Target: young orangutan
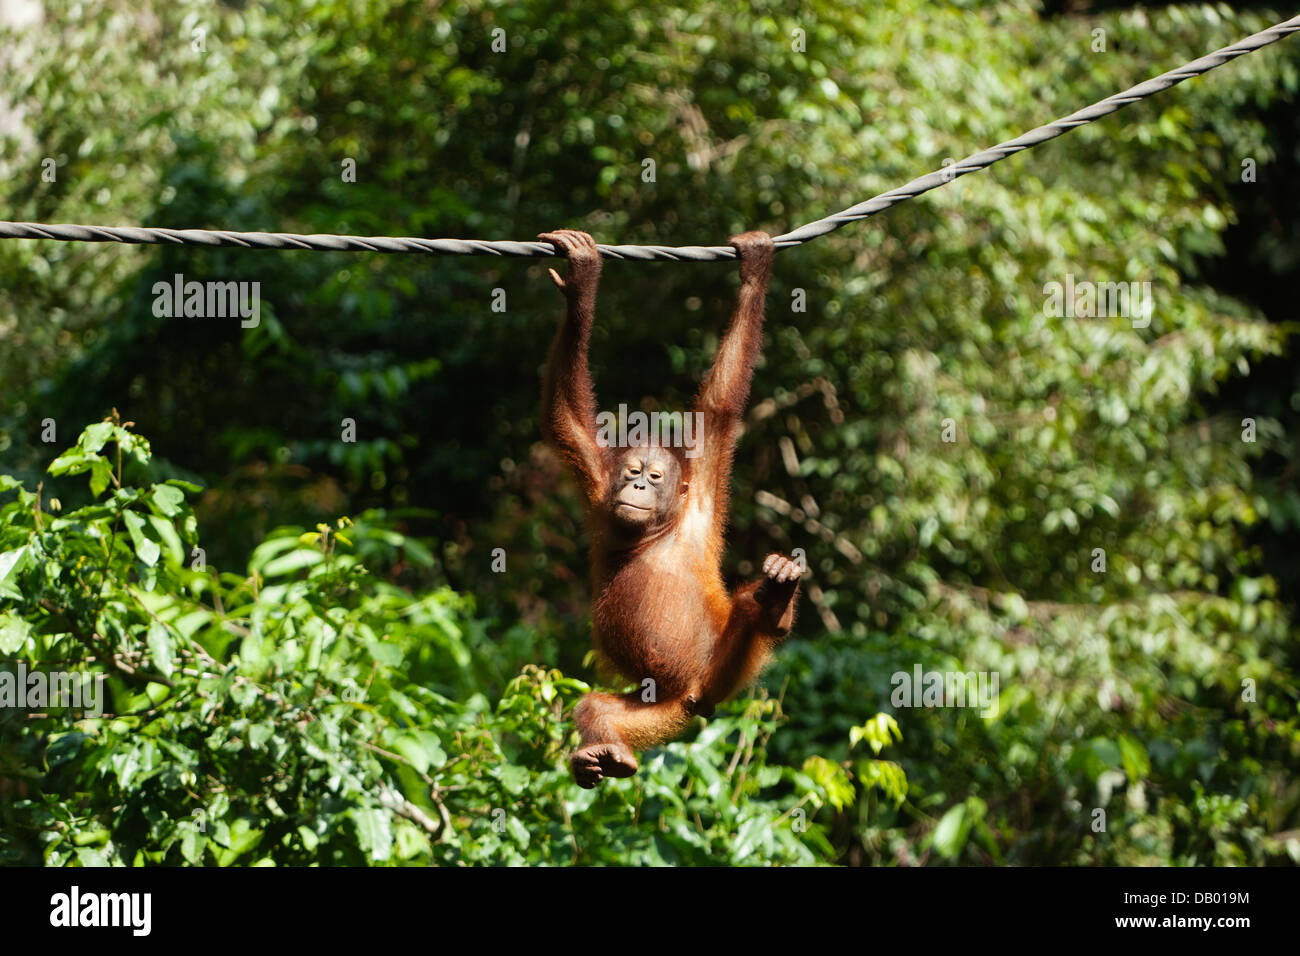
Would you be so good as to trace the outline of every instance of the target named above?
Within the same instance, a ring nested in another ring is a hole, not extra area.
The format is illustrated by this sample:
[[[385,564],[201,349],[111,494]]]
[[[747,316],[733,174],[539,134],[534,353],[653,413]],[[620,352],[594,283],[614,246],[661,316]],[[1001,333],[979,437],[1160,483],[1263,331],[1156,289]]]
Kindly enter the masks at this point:
[[[736,309],[694,406],[703,432],[689,458],[680,449],[648,445],[626,448],[605,447],[597,440],[596,401],[587,363],[601,261],[595,242],[584,232],[563,230],[542,234],[569,262],[568,276],[549,273],[567,301],[567,313],[552,344],[543,390],[542,425],[544,436],[574,471],[585,497],[592,550],[594,643],[601,660],[644,689],[620,695],[591,693],[574,710],[582,745],[569,758],[576,781],[589,790],[605,777],[628,777],[639,769],[635,753],[678,736],[694,715],[711,716],[717,704],[756,676],[793,623],[801,568],[794,561],[774,552],[763,563],[763,577],[728,594],[720,572],[733,452],[760,348],[765,298],[775,248],[768,234],[750,231],[729,240],[739,253],[741,285]]]

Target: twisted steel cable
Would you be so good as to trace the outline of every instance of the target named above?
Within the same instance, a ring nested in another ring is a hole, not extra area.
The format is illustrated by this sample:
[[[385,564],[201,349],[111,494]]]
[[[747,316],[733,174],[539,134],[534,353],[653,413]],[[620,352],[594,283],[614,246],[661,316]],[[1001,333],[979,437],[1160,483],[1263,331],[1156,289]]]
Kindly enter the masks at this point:
[[[870,216],[1086,124],[1300,31],[1299,15],[1054,121],[830,216],[799,227],[774,239],[777,250],[796,246]],[[551,243],[538,241],[409,238],[201,230],[0,222],[0,238],[46,239],[73,241],[239,247],[257,249],[295,249],[447,255],[490,255],[512,257],[548,257],[557,255]],[[711,261],[734,259],[738,253],[728,246],[597,245],[604,258],[634,260]]]

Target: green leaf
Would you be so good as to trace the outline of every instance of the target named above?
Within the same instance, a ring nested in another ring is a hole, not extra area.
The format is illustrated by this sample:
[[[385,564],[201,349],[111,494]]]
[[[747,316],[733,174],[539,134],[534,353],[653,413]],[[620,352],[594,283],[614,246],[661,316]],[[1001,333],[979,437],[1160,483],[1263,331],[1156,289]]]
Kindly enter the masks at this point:
[[[31,623],[13,611],[0,612],[0,654],[7,655],[15,655],[24,649],[32,629]]]
[[[518,795],[525,792],[530,781],[530,774],[526,768],[513,765],[506,765],[501,768],[500,778],[503,786],[507,792],[513,795]]]
[[[807,757],[801,769],[816,785],[825,801],[838,810],[842,809],[854,799],[855,789],[846,771],[840,766],[818,755]]]
[[[22,596],[16,585],[16,579],[18,574],[26,565],[29,554],[29,547],[25,545],[15,550],[0,553],[0,595],[4,595],[18,600]]]
[[[375,861],[384,862],[391,858],[393,847],[393,836],[389,814],[381,808],[355,808],[348,812],[355,825],[359,844],[362,850]]]
[[[908,791],[908,783],[906,775],[901,766],[890,760],[860,760],[856,766],[857,775],[864,788],[877,787],[898,806],[902,804]]]
[[[89,868],[106,868],[112,865],[103,850],[95,847],[79,847],[76,851],[77,859],[81,866]]]
[[[901,730],[892,714],[879,713],[862,725],[851,727],[849,736],[851,748],[864,739],[874,754],[878,754],[895,739],[902,740]]]
[[[193,825],[183,826],[181,844],[181,850],[183,858],[192,865],[201,865],[207,843],[207,837],[205,833],[199,832]]]
[[[1126,774],[1131,782],[1135,783],[1150,775],[1150,762],[1145,748],[1139,740],[1127,734],[1121,734],[1118,740],[1119,749],[1123,766]]]
[[[955,859],[959,855],[967,840],[971,824],[965,802],[954,806],[942,817],[933,834],[933,844],[937,852],[946,859]]]
[[[168,629],[157,621],[152,621],[148,629],[147,640],[150,656],[158,670],[165,676],[170,677],[173,670],[173,642]]]
[[[324,555],[318,550],[311,548],[300,548],[267,562],[263,570],[264,576],[271,578],[291,574],[306,568],[314,566],[324,561]]]
[[[183,511],[185,498],[183,491],[171,484],[153,485],[151,492],[152,502],[158,513],[166,517],[174,517]]]
[[[440,767],[446,760],[446,754],[439,738],[431,732],[421,730],[404,732],[391,741],[390,745],[394,752],[408,759],[420,773],[427,773],[431,767]],[[506,770],[523,768],[513,768],[507,765]]]
[[[133,511],[125,511],[123,517],[128,531],[132,540],[136,555],[145,565],[151,567],[156,564],[161,554],[161,550],[157,543],[145,536],[145,520]]]
[[[276,730],[275,726],[269,722],[260,722],[250,725],[248,732],[248,741],[251,749],[262,749],[275,736]]]
[[[106,489],[112,478],[112,468],[107,460],[97,455],[88,455],[74,448],[51,463],[47,470],[50,475],[78,474],[91,471],[90,487],[93,494],[97,497]]]
[[[183,545],[172,521],[166,518],[151,514],[145,517],[151,528],[167,550],[168,559],[174,565],[179,565],[184,562],[185,552]]]
[[[214,854],[219,865],[228,866],[241,856],[256,848],[263,836],[263,831],[255,829],[246,818],[239,817],[228,825],[224,821],[217,824],[214,830]]]
[[[733,859],[738,862],[742,861],[753,853],[765,836],[770,835],[771,821],[763,817],[754,816],[742,823],[739,828],[732,849]]]
[[[105,421],[93,424],[85,428],[78,440],[78,447],[88,454],[94,454],[100,451],[107,442],[114,436],[114,423]]]
[[[367,650],[378,665],[386,667],[397,667],[401,662],[404,655],[401,647],[393,643],[385,641],[371,641],[366,643]]]
[[[46,749],[45,756],[47,764],[51,769],[75,759],[81,752],[84,744],[92,738],[83,733],[75,731],[60,735],[52,740]]]
[[[527,848],[531,841],[531,834],[527,827],[514,814],[507,817],[506,826],[508,832],[516,843],[523,848]]]

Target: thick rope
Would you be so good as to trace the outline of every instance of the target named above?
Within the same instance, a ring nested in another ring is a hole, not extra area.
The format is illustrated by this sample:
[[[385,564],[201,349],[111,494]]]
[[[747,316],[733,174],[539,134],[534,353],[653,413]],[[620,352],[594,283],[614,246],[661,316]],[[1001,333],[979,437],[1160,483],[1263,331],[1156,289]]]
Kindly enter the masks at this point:
[[[170,229],[0,222],[0,238],[49,239],[64,241],[110,242],[238,247],[257,249],[295,249],[448,255],[491,255],[513,257],[548,257],[557,255],[550,242],[530,241],[408,238]],[[1300,31],[1300,15],[1244,39],[1050,123],[825,218],[807,224],[774,239],[777,250],[795,246],[872,215],[1074,129]],[[713,261],[737,258],[736,250],[728,246],[597,245],[604,258],[636,260]]]

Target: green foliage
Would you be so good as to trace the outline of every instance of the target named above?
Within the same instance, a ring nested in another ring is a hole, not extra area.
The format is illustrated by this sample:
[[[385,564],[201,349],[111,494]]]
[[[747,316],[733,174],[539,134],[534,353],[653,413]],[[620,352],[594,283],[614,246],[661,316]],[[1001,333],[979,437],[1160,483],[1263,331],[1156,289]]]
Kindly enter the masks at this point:
[[[93,502],[65,514],[5,475],[0,486],[12,500],[0,507],[0,653],[20,660],[28,673],[72,673],[78,681],[105,678],[107,700],[51,701],[37,711],[0,708],[0,779],[12,798],[0,812],[0,859],[27,863],[216,865],[614,863],[813,863],[834,858],[821,826],[793,827],[790,811],[802,806],[843,808],[856,794],[848,771],[814,756],[801,772],[768,763],[766,743],[782,719],[777,701],[760,697],[723,712],[692,741],[655,752],[635,780],[610,782],[599,792],[582,792],[571,780],[565,756],[572,743],[564,713],[589,687],[557,670],[526,666],[494,704],[478,691],[477,658],[489,640],[469,601],[443,588],[416,596],[377,579],[353,555],[364,542],[407,551],[412,543],[372,515],[307,532],[282,528],[255,549],[244,577],[204,568],[186,483],[131,484],[150,462],[149,443],[115,421],[93,425],[48,468],[51,474],[89,474]]]

